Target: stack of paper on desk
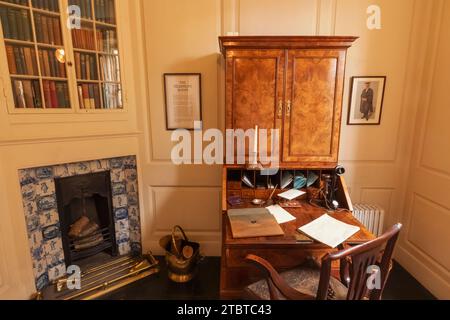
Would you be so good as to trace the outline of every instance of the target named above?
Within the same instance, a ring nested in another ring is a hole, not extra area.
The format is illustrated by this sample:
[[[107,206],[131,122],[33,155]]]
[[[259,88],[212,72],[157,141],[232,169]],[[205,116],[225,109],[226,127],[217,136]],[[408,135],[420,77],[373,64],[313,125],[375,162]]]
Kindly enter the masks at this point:
[[[293,216],[287,211],[280,206],[278,205],[274,205],[272,206],[267,207],[267,209],[275,218],[279,224],[281,224],[286,223],[297,219]]]
[[[270,236],[277,236],[284,235],[284,233],[273,215],[265,208],[257,208],[255,209],[234,209],[228,210],[228,215],[231,227],[233,238],[246,238]]]
[[[331,248],[335,248],[342,243],[359,231],[360,229],[359,227],[350,225],[337,220],[326,214],[308,224],[298,229],[307,235],[312,238],[331,247]]]
[[[279,197],[289,200],[292,200],[297,198],[305,194],[306,194],[306,192],[294,189],[292,189],[285,192],[278,194],[278,198]]]

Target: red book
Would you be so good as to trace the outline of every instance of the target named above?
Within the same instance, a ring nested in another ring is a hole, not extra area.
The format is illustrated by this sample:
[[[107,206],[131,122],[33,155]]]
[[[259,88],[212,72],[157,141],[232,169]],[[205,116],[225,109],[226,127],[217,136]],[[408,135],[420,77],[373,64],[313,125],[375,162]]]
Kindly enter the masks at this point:
[[[50,85],[49,81],[43,81],[43,87],[45,100],[46,104],[46,108],[52,108],[52,100],[51,96]]]
[[[52,81],[50,82],[50,86],[51,100],[52,108],[58,108],[59,104],[58,105],[58,100],[56,88],[56,85],[54,81]]]

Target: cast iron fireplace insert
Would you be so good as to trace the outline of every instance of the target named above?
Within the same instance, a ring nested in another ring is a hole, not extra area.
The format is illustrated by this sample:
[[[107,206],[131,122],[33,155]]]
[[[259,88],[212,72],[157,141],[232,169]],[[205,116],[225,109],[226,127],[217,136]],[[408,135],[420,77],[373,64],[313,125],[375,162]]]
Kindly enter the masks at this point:
[[[95,173],[55,179],[56,192],[62,239],[66,266],[72,265],[75,262],[95,255],[101,252],[105,252],[113,256],[117,256],[118,250],[116,242],[114,216],[112,202],[112,196],[110,170],[105,172]],[[74,224],[81,225],[80,220],[90,223],[84,225],[84,229],[79,228],[77,236],[74,236]]]

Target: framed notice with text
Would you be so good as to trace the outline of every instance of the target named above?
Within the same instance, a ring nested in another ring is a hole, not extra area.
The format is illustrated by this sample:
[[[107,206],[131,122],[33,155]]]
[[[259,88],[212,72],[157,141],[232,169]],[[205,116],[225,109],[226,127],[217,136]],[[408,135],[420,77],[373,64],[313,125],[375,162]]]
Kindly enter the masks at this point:
[[[201,87],[201,74],[197,73],[168,73],[164,75],[165,102],[166,108],[166,126],[167,130],[185,129],[194,130],[194,121],[202,121]]]

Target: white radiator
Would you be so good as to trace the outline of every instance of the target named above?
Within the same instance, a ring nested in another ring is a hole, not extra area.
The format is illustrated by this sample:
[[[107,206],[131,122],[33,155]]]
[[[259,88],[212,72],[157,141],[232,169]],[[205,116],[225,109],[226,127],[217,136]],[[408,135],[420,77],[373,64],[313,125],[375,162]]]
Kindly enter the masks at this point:
[[[352,206],[354,207],[353,216],[358,220],[370,231],[377,237],[383,234],[383,230],[384,218],[385,213],[384,209],[376,205],[364,204],[357,204]]]

